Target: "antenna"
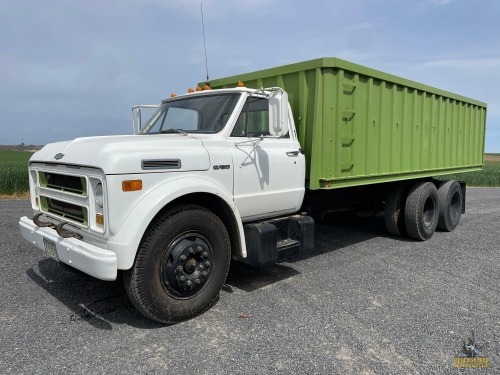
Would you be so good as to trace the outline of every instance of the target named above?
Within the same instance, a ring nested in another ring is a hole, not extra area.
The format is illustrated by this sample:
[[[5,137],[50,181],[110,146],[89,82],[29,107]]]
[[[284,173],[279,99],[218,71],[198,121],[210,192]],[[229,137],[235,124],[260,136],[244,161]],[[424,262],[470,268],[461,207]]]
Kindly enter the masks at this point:
[[[206,80],[207,86],[209,83],[208,62],[207,53],[206,43],[205,32],[204,22],[203,11],[203,5],[204,4],[200,3],[201,7],[202,29],[203,33],[204,46],[205,56],[206,74]]]

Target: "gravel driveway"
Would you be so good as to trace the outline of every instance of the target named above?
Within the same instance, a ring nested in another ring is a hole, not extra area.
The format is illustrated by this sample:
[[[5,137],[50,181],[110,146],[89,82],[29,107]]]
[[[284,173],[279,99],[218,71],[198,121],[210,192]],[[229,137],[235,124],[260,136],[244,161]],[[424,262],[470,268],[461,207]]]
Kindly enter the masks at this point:
[[[500,188],[468,188],[467,211],[456,230],[451,233],[437,232],[429,241],[421,242],[392,238],[386,235],[383,216],[345,221],[331,220],[316,226],[316,249],[307,256],[263,269],[254,269],[233,263],[227,282],[216,306],[196,319],[172,326],[160,326],[143,318],[129,302],[121,281],[104,282],[60,266],[21,238],[18,227],[19,216],[32,214],[28,200],[0,200],[0,249],[3,260],[0,265],[0,374],[77,374],[143,374],[419,374],[500,373]],[[471,336],[471,330],[491,362],[488,370],[458,370],[452,367],[454,357],[460,350],[462,341]]]

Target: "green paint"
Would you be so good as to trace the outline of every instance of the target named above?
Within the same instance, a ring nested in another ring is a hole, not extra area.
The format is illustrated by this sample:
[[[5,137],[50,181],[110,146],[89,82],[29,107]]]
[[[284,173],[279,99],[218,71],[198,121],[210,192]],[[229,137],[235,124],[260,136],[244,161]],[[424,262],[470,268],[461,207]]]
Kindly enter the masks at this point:
[[[485,103],[339,59],[335,58],[323,58],[210,81],[212,88],[235,87],[238,81],[243,81],[247,87],[255,88],[279,86],[285,89],[288,93],[301,145],[307,157],[306,173],[310,189],[328,189],[481,170],[483,163],[486,111]]]

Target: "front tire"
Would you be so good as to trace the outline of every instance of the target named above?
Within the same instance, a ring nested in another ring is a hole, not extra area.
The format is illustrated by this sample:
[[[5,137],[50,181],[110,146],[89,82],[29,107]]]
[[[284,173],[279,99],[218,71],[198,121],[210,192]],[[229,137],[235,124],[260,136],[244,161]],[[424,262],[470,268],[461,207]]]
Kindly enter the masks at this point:
[[[186,205],[174,208],[156,220],[147,232],[142,241],[133,267],[124,273],[125,286],[131,302],[144,316],[161,323],[175,323],[192,318],[208,310],[216,301],[229,269],[231,254],[230,240],[226,228],[218,217],[211,212],[199,206]]]

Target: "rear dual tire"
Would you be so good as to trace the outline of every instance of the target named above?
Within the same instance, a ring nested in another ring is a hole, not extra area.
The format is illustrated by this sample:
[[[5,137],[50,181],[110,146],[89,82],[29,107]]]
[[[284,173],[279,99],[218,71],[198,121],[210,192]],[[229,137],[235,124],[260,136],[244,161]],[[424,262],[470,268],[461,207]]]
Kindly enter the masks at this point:
[[[388,233],[395,236],[408,236],[414,239],[423,241],[431,238],[436,229],[444,231],[453,231],[459,223],[463,207],[463,193],[459,183],[453,180],[440,183],[439,189],[431,182],[417,182],[409,189],[405,183],[394,186],[388,192],[385,203],[385,223]]]
[[[439,219],[437,227],[440,230],[449,232],[454,230],[458,224],[460,220],[463,208],[463,193],[460,184],[456,181],[447,181],[442,183],[438,190],[439,210]]]
[[[384,214],[385,216],[385,223],[388,233],[394,236],[404,236],[407,234],[405,224],[405,205],[408,189],[406,184],[400,184],[391,188],[386,197]]]
[[[409,237],[414,239],[423,241],[431,238],[435,231],[437,226],[439,217],[438,194],[436,187],[432,182],[419,182],[412,186],[406,199],[405,212],[405,224]]]

